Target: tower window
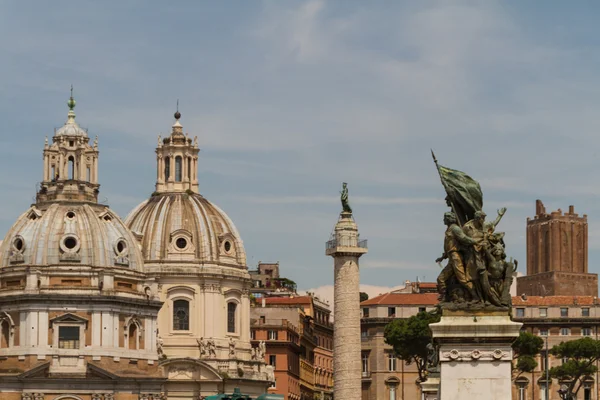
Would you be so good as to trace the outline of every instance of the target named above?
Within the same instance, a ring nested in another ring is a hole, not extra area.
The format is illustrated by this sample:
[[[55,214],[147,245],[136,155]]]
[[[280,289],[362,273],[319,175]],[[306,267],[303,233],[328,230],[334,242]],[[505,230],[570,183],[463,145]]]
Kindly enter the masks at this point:
[[[175,181],[177,182],[181,182],[182,180],[182,160],[181,156],[177,156],[175,159]]]
[[[69,146],[72,147],[74,146],[74,141],[69,141]]]
[[[227,305],[227,332],[230,333],[235,333],[236,331],[236,314],[237,304],[234,302],[229,302]]]
[[[54,165],[51,166],[51,170],[50,179],[53,181],[55,181],[57,177],[56,174],[56,170]]]
[[[189,330],[189,302],[186,300],[177,300],[173,302],[173,330]]]
[[[91,170],[89,166],[87,166],[86,171],[86,178],[87,182],[90,182],[91,180]]]
[[[164,168],[165,180],[168,180],[170,176],[170,157],[165,157],[164,161],[165,165]]]
[[[189,180],[191,181],[191,157],[188,157],[187,161],[187,165],[188,179]]]
[[[70,180],[75,179],[75,164],[73,156],[70,156],[68,159],[68,179]]]

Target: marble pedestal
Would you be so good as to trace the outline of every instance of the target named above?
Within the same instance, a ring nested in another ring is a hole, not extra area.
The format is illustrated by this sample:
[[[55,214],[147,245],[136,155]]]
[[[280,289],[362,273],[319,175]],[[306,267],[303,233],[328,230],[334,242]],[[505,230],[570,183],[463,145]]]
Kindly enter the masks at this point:
[[[422,400],[439,400],[439,393],[440,377],[439,373],[431,373],[426,381],[420,383],[422,396]]]
[[[444,310],[440,323],[430,325],[434,341],[439,347],[440,389],[438,395],[438,400],[458,400],[471,399],[504,400],[511,398],[511,364],[513,355],[511,344],[518,337],[522,323],[512,322],[507,312],[485,311],[470,312],[466,311],[454,311]]]

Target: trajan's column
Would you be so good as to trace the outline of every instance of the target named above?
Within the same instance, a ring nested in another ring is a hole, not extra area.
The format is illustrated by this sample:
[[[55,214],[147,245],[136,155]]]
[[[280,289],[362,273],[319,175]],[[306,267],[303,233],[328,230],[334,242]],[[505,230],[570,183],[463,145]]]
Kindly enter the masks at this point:
[[[334,374],[334,399],[361,400],[361,360],[360,317],[359,267],[358,261],[361,255],[367,253],[366,240],[360,240],[357,226],[352,215],[352,210],[348,202],[348,193],[347,184],[343,183],[341,198],[343,210],[326,247],[326,254],[334,257],[334,311],[335,315],[333,360]]]

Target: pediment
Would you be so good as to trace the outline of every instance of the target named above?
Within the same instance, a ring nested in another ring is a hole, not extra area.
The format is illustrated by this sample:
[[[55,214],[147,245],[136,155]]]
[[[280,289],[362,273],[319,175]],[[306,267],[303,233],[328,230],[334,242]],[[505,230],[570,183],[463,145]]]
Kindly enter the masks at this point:
[[[29,370],[22,373],[17,377],[20,379],[45,378],[47,378],[50,364],[50,362],[45,362],[41,364],[34,367]]]
[[[107,371],[104,369],[98,366],[91,363],[88,363],[87,368],[86,375],[88,378],[92,378],[92,377],[101,379],[106,380],[115,380],[119,379],[119,376]]]
[[[161,364],[165,371],[169,380],[186,380],[211,381],[222,381],[222,378],[216,369],[204,362],[196,359],[186,358],[180,358],[178,359],[171,359]]]
[[[53,324],[59,322],[83,323],[88,324],[88,320],[87,319],[72,313],[66,313],[59,316],[50,319],[50,323]]]

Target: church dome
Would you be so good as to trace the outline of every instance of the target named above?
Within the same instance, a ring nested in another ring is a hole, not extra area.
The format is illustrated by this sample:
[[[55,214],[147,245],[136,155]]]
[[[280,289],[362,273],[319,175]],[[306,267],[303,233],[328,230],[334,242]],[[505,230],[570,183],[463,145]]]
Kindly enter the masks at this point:
[[[215,264],[246,269],[246,257],[242,241],[236,227],[228,216],[218,207],[199,194],[190,191],[186,193],[177,192],[156,194],[136,207],[126,219],[126,224],[134,234],[141,236],[142,250],[146,263],[170,261],[186,261],[204,264]]]
[[[76,265],[96,267],[125,268],[139,271],[143,270],[143,259],[136,239],[121,220],[107,207],[102,205],[82,203],[60,203],[56,202],[39,208],[35,205],[21,215],[9,231],[0,247],[0,267],[19,265],[45,266],[52,265]]]

